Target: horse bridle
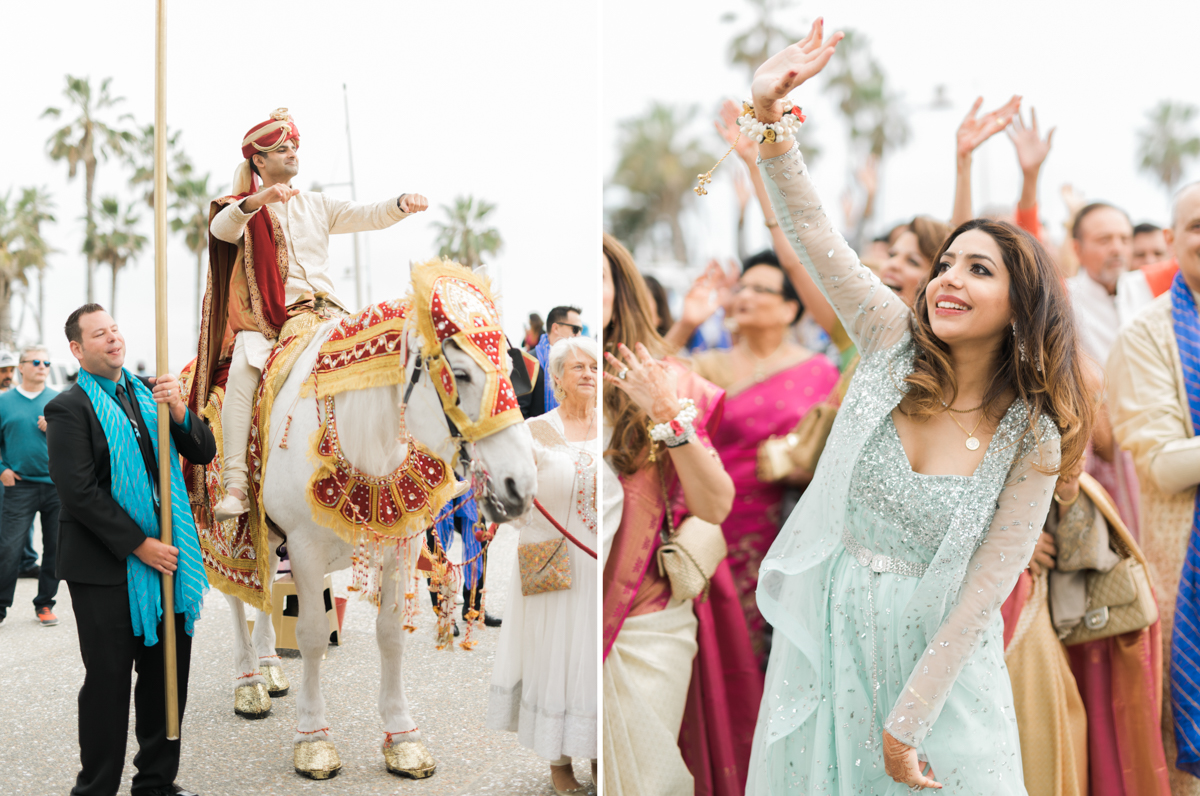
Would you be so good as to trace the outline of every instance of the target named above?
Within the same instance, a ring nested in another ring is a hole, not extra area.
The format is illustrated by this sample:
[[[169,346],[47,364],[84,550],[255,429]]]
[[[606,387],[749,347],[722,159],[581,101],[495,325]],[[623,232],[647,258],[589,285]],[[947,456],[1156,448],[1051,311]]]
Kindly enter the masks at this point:
[[[460,429],[439,401],[451,439],[456,441],[458,452],[458,460],[457,465],[462,467],[461,471],[454,469],[455,475],[461,480],[468,481],[477,497],[488,502],[496,516],[504,516],[504,508],[491,486],[490,476],[479,461],[470,455],[471,444],[462,434]],[[419,382],[426,363],[426,357],[418,353],[415,356],[412,374],[406,386],[403,398],[402,406],[407,407],[412,393]]]

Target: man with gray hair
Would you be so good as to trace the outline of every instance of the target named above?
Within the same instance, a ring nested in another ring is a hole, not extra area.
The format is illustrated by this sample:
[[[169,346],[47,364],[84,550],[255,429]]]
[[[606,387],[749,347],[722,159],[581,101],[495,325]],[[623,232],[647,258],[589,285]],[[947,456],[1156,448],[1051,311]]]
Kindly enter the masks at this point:
[[[0,396],[0,482],[6,487],[0,524],[0,622],[13,602],[20,560],[30,526],[36,513],[41,517],[43,552],[38,591],[33,601],[37,619],[44,626],[56,625],[59,621],[53,612],[59,582],[55,575],[60,501],[49,473],[44,407],[58,392],[44,386],[50,369],[49,356],[43,346],[32,346],[23,351],[19,361],[21,384]]]
[[[1199,711],[1200,656],[1195,652],[1195,626],[1200,620],[1200,513],[1195,499],[1200,479],[1200,317],[1197,307],[1200,293],[1200,183],[1192,183],[1175,196],[1171,228],[1164,231],[1179,268],[1168,290],[1149,304],[1118,336],[1108,363],[1109,405],[1116,441],[1133,455],[1141,486],[1141,544],[1155,588],[1170,674],[1163,683],[1163,742],[1169,768],[1172,794],[1200,794]]]

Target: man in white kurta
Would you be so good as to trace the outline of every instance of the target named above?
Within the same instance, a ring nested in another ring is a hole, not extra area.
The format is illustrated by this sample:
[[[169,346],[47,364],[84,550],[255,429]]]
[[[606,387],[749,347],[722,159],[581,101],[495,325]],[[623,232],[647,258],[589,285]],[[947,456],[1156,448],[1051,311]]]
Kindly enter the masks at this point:
[[[276,229],[276,246],[281,237],[286,249],[286,275],[283,301],[290,314],[321,301],[348,313],[352,308],[335,294],[328,253],[329,235],[383,229],[428,206],[425,198],[417,194],[404,194],[372,204],[358,204],[338,199],[319,192],[302,191],[290,187],[299,170],[299,131],[285,109],[278,109],[271,119],[249,130],[243,142],[244,161],[235,175],[234,195],[250,194],[229,203],[211,219],[210,232],[215,239],[243,247],[247,226],[257,213],[268,212]],[[250,428],[252,399],[268,357],[276,341],[259,330],[237,329],[221,413],[224,457],[222,479],[227,495],[213,510],[218,521],[234,518],[247,510],[247,473],[246,450]],[[258,177],[262,178],[263,188],[254,193]]]
[[[1132,226],[1124,212],[1107,204],[1095,203],[1082,208],[1073,226],[1073,245],[1080,264],[1079,273],[1067,280],[1082,346],[1086,354],[1102,367],[1107,361],[1120,326],[1117,304],[1118,279],[1129,270],[1132,258]]]
[[[1178,587],[1192,529],[1195,493],[1200,480],[1200,438],[1193,427],[1174,328],[1172,298],[1170,290],[1153,301],[1119,335],[1108,363],[1109,406],[1117,443],[1133,454],[1141,486],[1141,545],[1146,557],[1159,608],[1164,646],[1163,711],[1163,740],[1170,773],[1171,791],[1178,796],[1200,796],[1200,780],[1175,769],[1176,750],[1170,694],[1170,648]],[[1173,225],[1167,236],[1188,285],[1200,305],[1200,184],[1194,184],[1182,190],[1176,199]],[[1193,696],[1200,701],[1200,689]]]

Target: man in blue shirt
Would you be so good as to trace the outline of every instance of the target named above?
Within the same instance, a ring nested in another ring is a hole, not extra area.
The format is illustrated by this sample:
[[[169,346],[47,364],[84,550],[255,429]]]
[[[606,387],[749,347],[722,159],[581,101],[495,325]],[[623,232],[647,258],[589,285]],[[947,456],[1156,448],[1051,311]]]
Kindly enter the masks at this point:
[[[531,392],[520,401],[523,415],[527,419],[541,415],[557,407],[559,402],[548,382],[548,364],[550,348],[558,341],[567,337],[580,335],[583,328],[580,317],[581,311],[577,306],[556,306],[547,315],[546,330],[533,350],[540,363],[539,374]]]
[[[0,524],[0,622],[13,602],[16,582],[27,531],[35,514],[40,514],[43,546],[42,566],[38,576],[39,588],[33,602],[37,618],[43,626],[57,625],[58,620],[53,611],[59,582],[55,575],[55,563],[58,541],[60,500],[49,473],[44,407],[58,392],[45,386],[50,364],[48,353],[39,346],[24,350],[19,360],[20,384],[0,395],[0,482],[6,487]]]

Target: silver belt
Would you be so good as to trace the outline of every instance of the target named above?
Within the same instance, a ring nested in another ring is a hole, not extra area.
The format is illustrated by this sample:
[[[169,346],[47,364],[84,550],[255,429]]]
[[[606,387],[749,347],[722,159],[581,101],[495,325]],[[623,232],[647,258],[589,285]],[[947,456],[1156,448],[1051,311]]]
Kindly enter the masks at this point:
[[[856,540],[847,528],[843,534],[842,540],[846,548],[862,567],[867,568],[876,573],[890,573],[910,577],[921,578],[926,572],[928,565],[923,563],[916,563],[880,554],[875,554]]]
[[[921,578],[927,569],[927,564],[907,561],[880,554],[875,554],[856,540],[847,528],[841,537],[845,547],[861,566],[877,574],[885,572],[910,577]],[[868,586],[868,620],[870,624],[872,668],[872,719],[866,748],[874,749],[875,744],[875,720],[878,715],[878,693],[881,686],[878,673],[878,657],[876,637],[876,613],[874,601],[875,578],[870,578]]]

